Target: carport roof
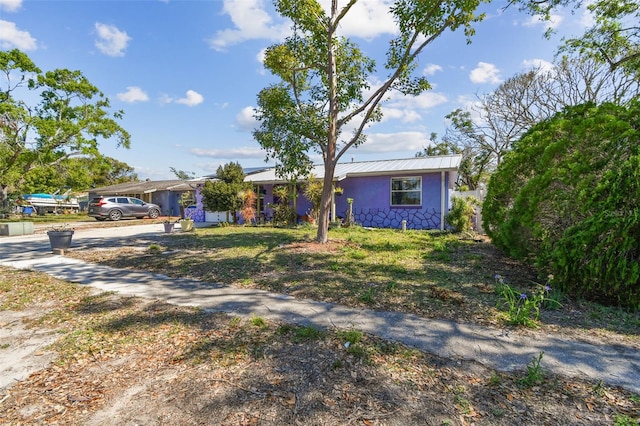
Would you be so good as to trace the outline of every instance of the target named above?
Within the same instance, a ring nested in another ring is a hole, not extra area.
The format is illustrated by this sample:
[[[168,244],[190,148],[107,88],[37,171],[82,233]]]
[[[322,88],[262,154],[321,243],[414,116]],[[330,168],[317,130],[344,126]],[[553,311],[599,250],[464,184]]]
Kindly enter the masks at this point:
[[[204,180],[191,180],[187,181],[183,180],[163,180],[159,181],[152,181],[130,182],[91,189],[87,192],[98,195],[114,195],[138,193],[149,193],[159,191],[182,191],[195,190],[197,184],[204,183]]]

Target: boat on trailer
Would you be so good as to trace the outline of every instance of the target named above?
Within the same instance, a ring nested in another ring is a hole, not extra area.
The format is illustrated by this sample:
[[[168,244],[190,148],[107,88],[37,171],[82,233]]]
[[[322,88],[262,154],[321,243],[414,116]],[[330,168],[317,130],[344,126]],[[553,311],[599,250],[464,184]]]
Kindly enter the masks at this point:
[[[37,214],[73,212],[74,213],[79,211],[80,207],[77,198],[71,197],[67,195],[61,195],[42,193],[36,193],[34,194],[25,194],[23,197],[24,206],[32,206]]]

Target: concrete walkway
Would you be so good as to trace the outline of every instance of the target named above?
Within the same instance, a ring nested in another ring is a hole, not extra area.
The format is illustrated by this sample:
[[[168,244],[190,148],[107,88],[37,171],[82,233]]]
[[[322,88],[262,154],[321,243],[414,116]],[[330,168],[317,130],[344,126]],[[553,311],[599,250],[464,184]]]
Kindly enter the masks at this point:
[[[40,271],[64,280],[129,295],[161,299],[177,305],[194,306],[241,316],[253,315],[305,325],[327,328],[355,329],[409,345],[429,353],[448,358],[474,360],[501,371],[522,370],[543,351],[542,369],[564,375],[592,379],[640,393],[640,351],[628,346],[594,345],[536,333],[526,336],[481,326],[426,319],[409,314],[363,310],[328,303],[296,299],[290,296],[251,289],[228,287],[217,284],[183,279],[172,279],[162,275],[116,269],[51,254],[46,234],[0,238],[0,265]],[[75,231],[73,248],[132,246],[148,247],[151,242],[164,238],[161,224],[111,228]]]

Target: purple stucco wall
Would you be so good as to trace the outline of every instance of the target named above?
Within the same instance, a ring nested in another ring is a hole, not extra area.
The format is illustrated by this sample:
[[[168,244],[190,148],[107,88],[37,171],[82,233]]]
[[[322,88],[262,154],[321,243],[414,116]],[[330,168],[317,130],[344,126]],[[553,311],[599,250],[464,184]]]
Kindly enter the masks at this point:
[[[442,215],[441,208],[441,176],[440,172],[421,174],[402,174],[390,176],[378,176],[356,177],[347,178],[338,184],[344,189],[343,195],[335,197],[336,203],[336,215],[343,219],[347,216],[348,207],[347,198],[353,198],[353,210],[355,222],[362,226],[378,228],[402,228],[402,220],[407,220],[407,229],[439,229]],[[391,178],[422,176],[422,205],[415,206],[392,207],[390,201]],[[312,204],[299,192],[297,202],[297,212],[300,217],[308,213]],[[272,185],[265,185],[264,204],[273,203]],[[198,216],[193,220],[204,221],[204,213],[201,209],[201,193],[197,191]],[[445,213],[449,207],[448,185],[445,185]],[[269,208],[265,208],[265,220],[271,220],[271,212]],[[444,176],[447,183],[449,179],[448,171]]]
[[[205,214],[204,207],[202,201],[203,196],[202,195],[201,190],[204,186],[199,184],[196,188],[196,194],[195,192],[196,202],[196,209],[189,212],[189,217],[195,221],[200,223],[205,222]]]
[[[345,218],[348,210],[347,198],[353,198],[353,211],[355,222],[363,226],[382,228],[402,228],[402,220],[407,220],[407,229],[429,229],[440,228],[440,193],[441,189],[440,172],[421,175],[412,174],[402,175],[361,177],[349,178],[339,183],[344,190],[344,195],[336,197],[336,216]],[[403,177],[406,176],[422,176],[422,206],[414,206],[392,207],[390,201],[390,194],[391,178]]]

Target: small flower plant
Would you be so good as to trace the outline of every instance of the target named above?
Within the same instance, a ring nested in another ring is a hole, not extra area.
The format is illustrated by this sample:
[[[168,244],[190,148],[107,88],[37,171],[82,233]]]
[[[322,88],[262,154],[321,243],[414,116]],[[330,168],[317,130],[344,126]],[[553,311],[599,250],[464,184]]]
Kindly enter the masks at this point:
[[[180,217],[176,217],[176,218],[174,221],[173,219],[171,215],[170,214],[163,222],[164,224],[175,223],[179,222],[180,221]]]
[[[553,279],[552,275],[548,275],[548,280],[546,285],[538,285],[538,287],[530,296],[526,293],[521,293],[505,283],[505,279],[497,273],[494,278],[496,283],[496,292],[501,296],[498,302],[498,306],[504,308],[507,314],[507,323],[511,325],[521,325],[532,328],[537,327],[537,322],[539,318],[541,306],[548,308],[557,308],[562,305],[550,296],[552,289],[549,285]]]
[[[51,226],[48,231],[51,232],[61,232],[72,231],[75,229],[70,226],[71,225],[64,223],[66,224],[56,224]]]

